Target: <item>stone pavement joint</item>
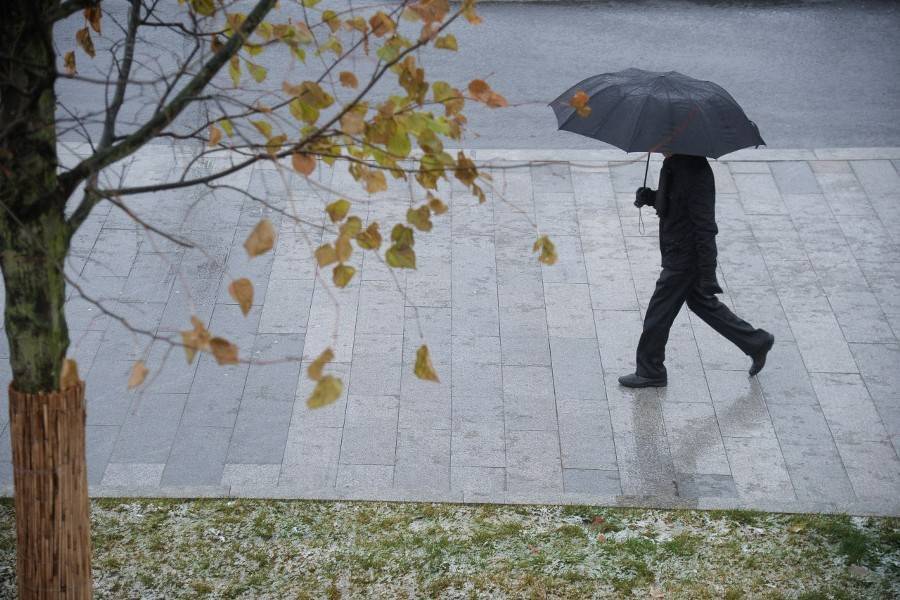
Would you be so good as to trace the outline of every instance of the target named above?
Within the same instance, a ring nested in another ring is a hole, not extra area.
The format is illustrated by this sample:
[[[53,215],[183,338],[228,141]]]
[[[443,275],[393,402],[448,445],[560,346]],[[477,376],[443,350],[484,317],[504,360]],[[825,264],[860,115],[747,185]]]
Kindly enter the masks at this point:
[[[88,383],[88,477],[92,496],[246,497],[589,504],[900,514],[900,148],[746,149],[711,163],[717,180],[721,298],[751,323],[774,332],[778,340],[760,377],[747,378],[749,359],[685,309],[678,315],[668,346],[669,388],[632,391],[617,386],[616,377],[632,370],[642,318],[659,270],[656,216],[645,210],[643,233],[631,199],[643,179],[643,155],[606,150],[473,150],[475,160],[493,173],[495,189],[481,206],[455,183],[438,190],[452,212],[434,218],[434,231],[417,236],[418,270],[392,273],[370,253],[355,252],[350,262],[358,271],[347,289],[334,290],[328,274],[317,280],[312,250],[323,241],[323,207],[333,196],[287,171],[287,185],[270,163],[229,176],[227,184],[265,196],[274,208],[304,215],[305,225],[233,192],[201,195],[192,190],[129,198],[130,208],[151,222],[197,242],[205,251],[186,250],[144,230],[108,204],[97,207],[73,241],[68,273],[130,322],[163,335],[185,328],[194,313],[251,359],[302,358],[270,365],[219,366],[206,355],[188,365],[177,348],[135,337],[73,293],[67,306],[73,355]],[[304,369],[328,345],[336,351],[331,370],[345,381],[343,397],[324,409],[310,410],[304,402],[312,388]],[[185,151],[149,148],[119,169],[131,184],[163,181],[192,158]],[[353,212],[386,228],[405,219],[406,208],[424,195],[392,181],[389,192],[353,205]],[[249,261],[241,243],[261,217],[271,218],[280,232],[274,252]],[[247,318],[226,292],[230,279],[247,276],[255,283],[255,301]],[[0,489],[11,494],[8,414],[0,406]],[[540,266],[531,251],[536,227],[556,242],[561,261],[553,267]],[[425,340],[441,383],[422,382],[411,374],[416,349]],[[353,199],[362,197],[347,173],[319,168],[314,178]],[[140,392],[125,390],[129,369],[141,357],[152,372]],[[0,378],[9,382],[8,349],[2,335]],[[649,174],[654,187],[661,160],[653,158]],[[69,146],[62,154],[70,159],[82,149]]]

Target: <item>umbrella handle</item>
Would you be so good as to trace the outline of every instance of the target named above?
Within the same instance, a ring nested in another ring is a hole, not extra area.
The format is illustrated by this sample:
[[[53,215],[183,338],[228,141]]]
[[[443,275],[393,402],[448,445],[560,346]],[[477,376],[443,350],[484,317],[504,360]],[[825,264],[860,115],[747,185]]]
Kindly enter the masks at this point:
[[[651,153],[649,152],[648,151],[647,162],[645,168],[644,180],[643,187],[646,187],[647,176],[649,167],[650,157]]]

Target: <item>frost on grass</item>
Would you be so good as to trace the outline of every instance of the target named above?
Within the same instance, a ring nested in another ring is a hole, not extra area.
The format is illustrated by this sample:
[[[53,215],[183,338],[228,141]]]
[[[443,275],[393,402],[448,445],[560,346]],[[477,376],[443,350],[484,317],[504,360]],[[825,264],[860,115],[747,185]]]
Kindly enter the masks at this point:
[[[96,500],[92,506],[95,586],[97,598],[522,598],[870,598],[900,597],[900,520],[816,515],[778,515],[738,511],[673,511],[574,507],[242,500]],[[14,528],[11,502],[0,503],[0,597],[10,597],[14,588]]]

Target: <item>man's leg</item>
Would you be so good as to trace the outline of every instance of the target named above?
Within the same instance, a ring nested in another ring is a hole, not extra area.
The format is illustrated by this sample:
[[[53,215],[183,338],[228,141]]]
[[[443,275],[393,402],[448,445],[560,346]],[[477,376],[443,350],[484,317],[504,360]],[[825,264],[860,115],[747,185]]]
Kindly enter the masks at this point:
[[[638,344],[636,374],[641,377],[665,380],[666,370],[664,365],[666,345],[671,327],[693,284],[694,276],[693,271],[679,271],[663,269],[657,282],[655,290],[647,308],[644,320],[643,331]]]
[[[720,334],[732,342],[746,354],[753,357],[764,351],[767,352],[773,340],[772,336],[764,330],[755,328],[734,314],[726,305],[722,303],[713,295],[704,293],[694,288],[690,292],[687,298],[688,307],[704,321]]]

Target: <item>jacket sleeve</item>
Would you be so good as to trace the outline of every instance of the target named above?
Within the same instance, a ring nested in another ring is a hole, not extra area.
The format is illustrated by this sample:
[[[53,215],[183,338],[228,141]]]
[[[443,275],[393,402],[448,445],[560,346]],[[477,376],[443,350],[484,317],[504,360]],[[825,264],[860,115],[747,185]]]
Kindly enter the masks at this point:
[[[703,178],[693,184],[685,195],[688,201],[689,215],[695,230],[695,245],[698,267],[701,275],[710,276],[715,276],[717,261],[717,248],[715,239],[718,232],[715,216],[715,191],[713,182]]]

